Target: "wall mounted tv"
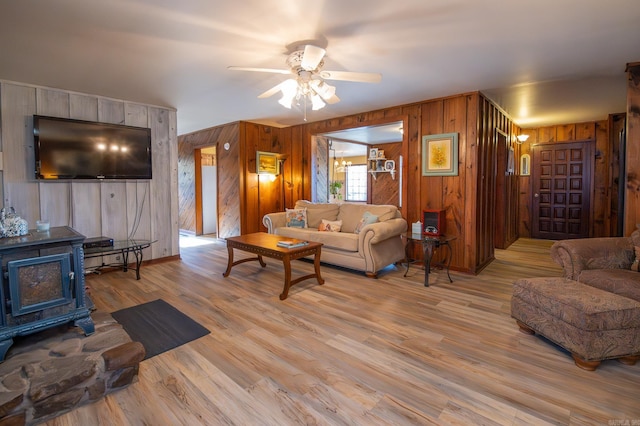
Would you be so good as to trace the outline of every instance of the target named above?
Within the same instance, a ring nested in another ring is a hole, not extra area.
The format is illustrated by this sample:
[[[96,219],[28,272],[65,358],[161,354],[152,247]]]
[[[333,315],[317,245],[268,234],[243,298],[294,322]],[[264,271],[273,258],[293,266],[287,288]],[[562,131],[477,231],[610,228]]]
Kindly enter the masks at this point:
[[[151,129],[145,128],[34,115],[33,123],[35,156],[35,171],[36,179],[52,180],[69,179],[152,179],[151,140]]]

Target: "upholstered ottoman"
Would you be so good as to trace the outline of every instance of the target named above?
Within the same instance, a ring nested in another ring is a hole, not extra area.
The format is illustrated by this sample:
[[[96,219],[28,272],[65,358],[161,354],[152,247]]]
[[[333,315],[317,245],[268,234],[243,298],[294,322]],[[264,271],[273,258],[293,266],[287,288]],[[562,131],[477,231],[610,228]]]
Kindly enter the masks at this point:
[[[544,277],[520,279],[514,283],[511,304],[511,314],[523,332],[530,334],[538,333],[567,350],[571,353],[578,367],[592,371],[596,369],[601,360],[616,358],[621,362],[632,365],[640,358],[640,302],[568,279]]]

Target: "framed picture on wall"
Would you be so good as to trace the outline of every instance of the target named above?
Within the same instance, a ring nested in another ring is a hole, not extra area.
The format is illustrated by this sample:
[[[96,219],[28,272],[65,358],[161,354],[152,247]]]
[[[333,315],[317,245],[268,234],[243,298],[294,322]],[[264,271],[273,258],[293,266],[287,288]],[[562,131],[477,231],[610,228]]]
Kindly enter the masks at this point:
[[[391,171],[395,170],[395,161],[393,160],[386,160],[384,164],[384,169],[387,171]]]
[[[256,166],[257,168],[256,173],[260,174],[279,175],[279,164],[277,154],[269,152],[256,151]]]
[[[458,133],[446,133],[448,134],[428,135],[423,136],[422,143],[422,176],[458,176]]]
[[[378,149],[376,148],[371,148],[369,151],[369,159],[377,159],[378,157]]]

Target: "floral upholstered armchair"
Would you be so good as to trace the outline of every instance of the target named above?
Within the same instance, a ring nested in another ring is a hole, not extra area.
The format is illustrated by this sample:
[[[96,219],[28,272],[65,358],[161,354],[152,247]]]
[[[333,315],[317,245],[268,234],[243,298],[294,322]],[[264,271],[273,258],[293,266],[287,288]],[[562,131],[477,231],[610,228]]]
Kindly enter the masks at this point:
[[[552,259],[563,267],[565,277],[577,281],[640,301],[640,273],[638,269],[640,257],[640,228],[627,237],[592,238],[561,240],[553,244],[550,252]]]

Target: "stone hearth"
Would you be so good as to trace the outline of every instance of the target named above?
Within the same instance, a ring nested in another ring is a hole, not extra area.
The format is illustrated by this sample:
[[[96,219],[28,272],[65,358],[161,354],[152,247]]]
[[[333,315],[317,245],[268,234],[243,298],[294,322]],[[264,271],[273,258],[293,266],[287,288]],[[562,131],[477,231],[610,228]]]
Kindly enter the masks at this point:
[[[145,356],[144,347],[138,342],[132,342],[129,336],[109,314],[94,311],[91,316],[95,325],[95,333],[86,337],[81,328],[64,325],[27,336],[15,338],[4,362],[0,363],[0,425],[28,425],[43,422],[82,405],[96,401],[109,393],[127,386],[137,379],[139,364]]]

